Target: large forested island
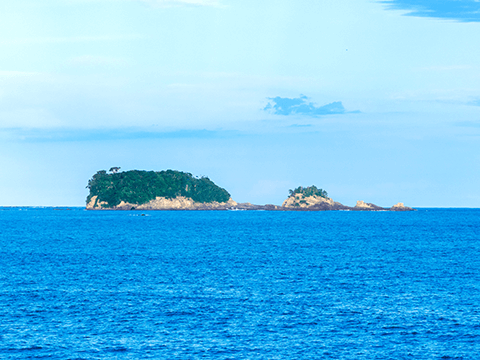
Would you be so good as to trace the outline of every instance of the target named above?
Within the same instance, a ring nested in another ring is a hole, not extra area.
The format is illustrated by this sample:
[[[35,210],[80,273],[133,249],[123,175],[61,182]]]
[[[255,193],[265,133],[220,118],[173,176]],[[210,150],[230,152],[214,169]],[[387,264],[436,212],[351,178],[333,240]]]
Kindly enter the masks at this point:
[[[189,173],[171,170],[161,171],[143,171],[135,170],[123,172],[118,172],[118,168],[112,168],[108,171],[102,170],[97,172],[88,183],[87,187],[90,191],[87,200],[87,209],[120,209],[124,210],[143,209],[208,209],[227,208],[235,205],[226,190],[216,185],[207,177],[198,178]]]
[[[248,203],[238,203],[233,200],[227,190],[218,186],[207,177],[196,177],[189,173],[173,170],[157,171],[144,171],[136,170],[121,172],[117,166],[108,171],[102,170],[97,172],[89,181],[87,187],[90,191],[86,201],[88,210],[266,210],[289,211],[314,211],[337,210],[372,211],[386,210],[397,211],[407,211],[414,210],[399,203],[389,208],[385,208],[358,200],[355,207],[346,206],[329,198],[326,191],[315,186],[299,187],[289,191],[289,195],[281,206],[269,204],[265,205],[255,205]]]

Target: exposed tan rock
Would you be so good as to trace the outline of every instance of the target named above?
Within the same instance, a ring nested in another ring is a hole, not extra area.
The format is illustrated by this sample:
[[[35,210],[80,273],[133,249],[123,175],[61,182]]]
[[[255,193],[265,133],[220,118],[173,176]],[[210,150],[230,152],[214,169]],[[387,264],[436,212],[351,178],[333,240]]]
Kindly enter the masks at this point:
[[[133,209],[140,210],[218,210],[233,208],[238,204],[231,198],[226,202],[222,203],[217,202],[207,203],[202,203],[196,202],[190,198],[184,197],[178,197],[170,199],[163,197],[157,197],[149,202],[144,204],[135,204],[127,203],[123,201],[115,207],[102,207],[102,205],[108,205],[104,202],[97,202],[97,196],[95,195],[87,205],[87,210],[98,210],[102,209],[115,210],[129,210]]]
[[[302,194],[297,194],[290,196],[283,202],[282,207],[287,208],[306,208],[321,204],[330,206],[334,206],[334,201],[330,198],[325,198],[318,196],[310,196],[306,197]]]
[[[89,210],[97,209],[101,209],[103,208],[102,205],[107,205],[107,203],[103,201],[97,201],[97,197],[96,195],[91,198],[90,202],[86,205],[86,209]]]
[[[106,202],[98,200],[97,196],[93,196],[86,206],[86,210],[129,210],[133,209],[140,210],[239,210],[266,210],[289,211],[293,210],[308,211],[339,210],[376,211],[382,210],[401,211],[410,211],[415,210],[401,203],[396,204],[390,208],[386,209],[373,204],[362,201],[357,201],[356,206],[352,208],[344,205],[338,202],[334,202],[331,198],[325,198],[318,196],[310,196],[306,197],[302,194],[296,194],[289,197],[283,202],[282,206],[270,205],[255,205],[248,203],[238,203],[230,198],[227,202],[221,203],[216,202],[208,203],[201,203],[193,201],[191,198],[181,197],[170,199],[163,197],[158,197],[145,204],[140,205],[136,204],[127,203],[123,201],[115,207],[108,207]]]
[[[404,204],[404,203],[399,202],[391,207],[390,210],[395,211],[409,211],[414,210],[410,207],[406,207]]]
[[[97,196],[93,196],[90,201],[90,202],[87,203],[86,208],[88,210],[90,210],[94,208],[95,206],[95,202],[97,198]]]
[[[355,208],[369,209],[373,209],[374,207],[373,208],[372,204],[366,203],[362,200],[358,200],[356,203]]]
[[[353,210],[362,211],[380,211],[389,210],[377,205],[371,203],[367,203],[361,200],[359,200],[358,202],[357,200],[356,206],[352,208]]]

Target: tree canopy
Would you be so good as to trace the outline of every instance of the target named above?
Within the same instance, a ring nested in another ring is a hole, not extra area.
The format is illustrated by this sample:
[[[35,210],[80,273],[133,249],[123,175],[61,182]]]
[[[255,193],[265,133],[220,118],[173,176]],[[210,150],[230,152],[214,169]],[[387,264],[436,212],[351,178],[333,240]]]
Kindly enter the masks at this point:
[[[133,204],[144,204],[158,197],[173,198],[180,196],[188,197],[197,202],[207,203],[214,202],[225,202],[229,200],[230,194],[224,189],[216,185],[207,177],[196,178],[192,174],[179,171],[167,170],[158,172],[152,171],[145,171],[135,170],[123,172],[116,172],[108,173],[104,170],[99,170],[88,182],[87,188],[91,191],[87,198],[87,204],[93,196],[97,196],[97,201],[104,201],[111,207],[118,205],[122,201]]]
[[[289,196],[293,196],[296,194],[302,194],[306,197],[313,196],[317,196],[325,198],[328,198],[328,194],[325,190],[317,188],[317,187],[313,185],[308,187],[304,187],[300,186],[295,189],[290,189],[289,192]]]

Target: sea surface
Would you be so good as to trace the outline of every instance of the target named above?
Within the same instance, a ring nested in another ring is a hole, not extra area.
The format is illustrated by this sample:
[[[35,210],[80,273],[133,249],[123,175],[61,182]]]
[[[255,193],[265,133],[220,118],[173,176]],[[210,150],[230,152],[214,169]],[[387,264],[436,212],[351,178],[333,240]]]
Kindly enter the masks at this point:
[[[0,208],[0,359],[480,359],[480,209],[420,209],[414,212],[363,212],[341,211],[318,212],[218,211],[88,211],[80,208]]]

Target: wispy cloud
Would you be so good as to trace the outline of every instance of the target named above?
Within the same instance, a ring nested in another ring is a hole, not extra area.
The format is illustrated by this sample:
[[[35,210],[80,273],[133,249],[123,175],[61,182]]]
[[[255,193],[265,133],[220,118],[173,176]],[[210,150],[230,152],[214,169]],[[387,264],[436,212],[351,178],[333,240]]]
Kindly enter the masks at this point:
[[[13,128],[8,128],[0,129],[0,133],[5,137],[13,140],[27,142],[60,142],[83,141],[99,141],[122,140],[149,139],[175,139],[179,138],[194,139],[228,138],[241,136],[240,132],[228,130],[202,130],[190,129],[171,131],[153,131],[149,129],[133,128],[116,128],[94,129],[50,128]]]
[[[0,131],[9,131],[10,128],[20,128],[27,129],[35,127],[41,130],[38,131],[42,131],[48,127],[62,126],[63,122],[48,110],[40,107],[36,107],[8,109],[4,109],[5,105],[0,108]]]
[[[224,7],[223,0],[61,0],[66,2],[75,3],[103,2],[117,2],[121,1],[128,2],[141,2],[152,6],[159,7],[189,6],[201,6],[220,7]]]
[[[464,22],[480,22],[480,2],[477,0],[415,0],[381,0],[379,2],[387,5],[387,9],[396,10],[406,10],[408,16],[427,17],[443,19],[449,19]]]
[[[455,125],[458,126],[463,127],[467,127],[480,128],[480,122],[470,121],[459,121],[461,122],[456,122]]]
[[[312,124],[293,124],[288,127],[294,128],[297,128],[312,127]]]
[[[140,1],[149,5],[157,7],[163,7],[184,6],[199,6],[220,7],[224,6],[220,0],[135,0]]]
[[[448,65],[444,66],[433,66],[423,67],[419,68],[419,70],[436,71],[456,71],[461,70],[459,71],[466,70],[470,70],[474,69],[474,67],[470,65]]]
[[[439,103],[457,105],[478,106],[476,107],[480,106],[480,98],[470,98],[470,100],[466,100],[465,98],[460,98],[456,97],[458,98],[442,99],[436,99],[435,102]]]
[[[4,78],[21,77],[38,75],[38,73],[34,72],[15,71],[0,71],[0,78]]]
[[[114,41],[135,40],[140,38],[143,36],[135,35],[118,35],[114,36],[108,35],[102,35],[98,36],[82,36],[60,37],[39,37],[17,38],[8,39],[0,40],[0,44],[5,45],[14,45],[35,44],[58,43],[68,43],[93,42]]]
[[[480,106],[480,98],[479,98],[472,100],[468,102],[467,101],[467,105],[476,106]]]
[[[308,97],[304,96],[301,96],[297,98],[283,98],[278,96],[273,98],[267,98],[270,100],[263,110],[271,112],[276,115],[303,115],[313,117],[337,114],[343,114],[347,113],[341,101],[334,102],[321,106],[317,106],[313,103],[309,101]]]

